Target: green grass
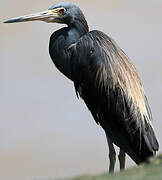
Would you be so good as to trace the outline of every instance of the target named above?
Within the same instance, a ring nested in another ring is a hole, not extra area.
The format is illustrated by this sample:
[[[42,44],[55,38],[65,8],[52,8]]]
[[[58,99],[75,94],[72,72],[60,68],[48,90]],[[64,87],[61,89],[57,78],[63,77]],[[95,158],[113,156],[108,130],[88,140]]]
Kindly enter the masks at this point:
[[[153,158],[151,158],[148,162],[136,167],[130,168],[124,171],[112,174],[110,174],[106,173],[101,175],[95,176],[82,176],[70,179],[68,180],[162,180],[162,154],[157,157]]]

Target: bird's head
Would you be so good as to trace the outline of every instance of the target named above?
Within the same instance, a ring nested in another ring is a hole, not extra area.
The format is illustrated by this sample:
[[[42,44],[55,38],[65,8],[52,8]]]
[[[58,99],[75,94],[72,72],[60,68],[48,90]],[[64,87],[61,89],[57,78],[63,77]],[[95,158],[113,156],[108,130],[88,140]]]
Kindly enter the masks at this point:
[[[82,12],[79,7],[72,3],[59,3],[59,4],[51,6],[49,9],[41,12],[36,13],[23,16],[12,18],[8,20],[4,21],[4,23],[14,23],[19,22],[34,21],[41,20],[39,21],[44,21],[50,23],[61,23],[69,25],[69,26],[74,24],[77,21],[82,18],[84,18],[84,16]]]

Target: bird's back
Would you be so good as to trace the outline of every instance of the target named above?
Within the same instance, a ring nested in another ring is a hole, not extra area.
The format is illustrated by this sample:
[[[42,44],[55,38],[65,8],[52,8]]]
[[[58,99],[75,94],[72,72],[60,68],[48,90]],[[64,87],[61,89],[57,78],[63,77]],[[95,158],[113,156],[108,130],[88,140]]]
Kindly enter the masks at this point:
[[[113,40],[103,33],[99,31],[91,31],[79,39],[73,48],[73,56],[72,60],[73,64],[74,82],[76,90],[84,100],[87,106],[91,112],[96,122],[102,126],[106,133],[116,145],[120,147],[137,163],[139,163],[145,160],[152,155],[158,150],[158,143],[155,136],[151,121],[151,114],[145,93],[138,75],[135,68],[129,60],[129,59]]]

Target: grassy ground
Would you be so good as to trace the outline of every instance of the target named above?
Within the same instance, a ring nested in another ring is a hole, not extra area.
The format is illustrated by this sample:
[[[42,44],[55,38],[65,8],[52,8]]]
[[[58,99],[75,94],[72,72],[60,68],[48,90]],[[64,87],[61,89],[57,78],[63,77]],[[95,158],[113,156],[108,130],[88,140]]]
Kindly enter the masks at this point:
[[[157,157],[153,158],[152,158],[146,163],[136,167],[130,168],[122,172],[112,174],[108,174],[108,173],[97,176],[82,176],[70,179],[68,180],[162,180],[162,154]]]

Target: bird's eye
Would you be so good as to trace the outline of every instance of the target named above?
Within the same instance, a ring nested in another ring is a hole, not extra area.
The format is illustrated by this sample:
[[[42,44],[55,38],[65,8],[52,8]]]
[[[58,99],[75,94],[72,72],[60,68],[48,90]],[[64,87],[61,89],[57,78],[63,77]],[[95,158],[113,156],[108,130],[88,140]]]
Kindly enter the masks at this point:
[[[65,9],[60,9],[59,12],[60,14],[64,14],[65,13]]]

